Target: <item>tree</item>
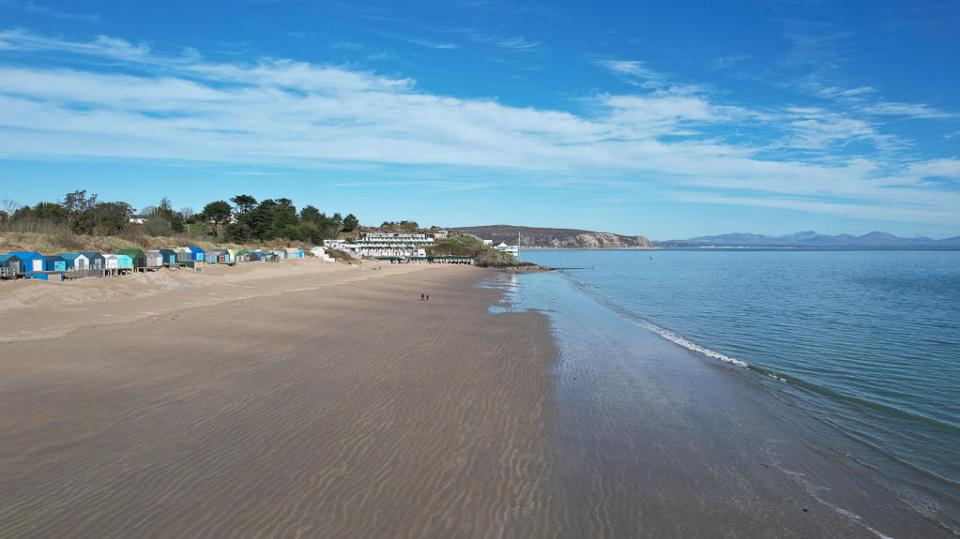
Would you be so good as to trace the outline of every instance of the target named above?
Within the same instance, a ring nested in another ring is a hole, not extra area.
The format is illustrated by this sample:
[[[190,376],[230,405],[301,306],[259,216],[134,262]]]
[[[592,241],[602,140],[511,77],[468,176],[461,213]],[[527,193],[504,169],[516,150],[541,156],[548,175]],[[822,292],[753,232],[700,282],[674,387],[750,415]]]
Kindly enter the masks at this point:
[[[236,207],[237,214],[248,214],[257,204],[257,200],[252,196],[243,194],[239,194],[230,199]]]
[[[113,235],[124,231],[128,225],[134,211],[130,205],[124,202],[97,203],[94,207],[89,207],[79,215],[73,225],[74,232],[79,234],[108,235]]]
[[[308,205],[301,210],[300,215],[300,219],[302,223],[310,223],[316,225],[320,224],[322,220],[323,214],[321,214],[317,208],[311,205]]]
[[[185,229],[185,225],[183,216],[174,210],[172,204],[168,198],[165,195],[161,200],[160,204],[153,212],[165,219],[169,225],[171,233],[182,233]],[[145,214],[145,212],[140,213]]]
[[[52,222],[58,224],[67,222],[69,216],[65,208],[58,203],[44,202],[40,202],[33,208],[32,213],[34,219]]]
[[[350,212],[343,220],[342,226],[344,231],[349,232],[354,231],[359,225],[358,218],[351,213]]]
[[[230,219],[232,212],[230,204],[222,200],[208,203],[204,208],[201,214],[203,220],[213,224],[215,233],[219,231],[220,227]]]
[[[72,220],[79,218],[83,213],[93,209],[97,204],[97,194],[92,194],[88,197],[85,190],[78,190],[65,195],[63,205],[66,210],[71,216]]]

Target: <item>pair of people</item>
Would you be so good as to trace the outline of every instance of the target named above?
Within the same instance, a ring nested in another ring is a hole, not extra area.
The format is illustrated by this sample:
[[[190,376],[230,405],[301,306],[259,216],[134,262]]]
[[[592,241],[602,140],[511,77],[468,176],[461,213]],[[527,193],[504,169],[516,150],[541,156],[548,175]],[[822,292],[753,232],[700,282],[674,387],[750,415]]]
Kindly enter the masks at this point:
[[[429,301],[430,295],[429,297],[429,293],[423,293],[422,291],[420,299],[422,301]]]

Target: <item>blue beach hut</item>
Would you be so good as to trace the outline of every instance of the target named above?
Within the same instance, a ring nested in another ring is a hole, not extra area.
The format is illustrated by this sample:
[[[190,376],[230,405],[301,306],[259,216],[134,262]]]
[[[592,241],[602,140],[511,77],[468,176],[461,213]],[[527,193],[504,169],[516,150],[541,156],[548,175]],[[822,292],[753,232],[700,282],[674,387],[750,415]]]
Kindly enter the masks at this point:
[[[51,255],[45,257],[45,271],[63,272],[67,270],[67,262],[61,256]]]
[[[123,254],[117,254],[116,257],[117,257],[118,269],[122,270],[127,269],[131,270],[134,269],[134,263],[133,258],[127,255]]]
[[[197,245],[189,247],[191,254],[191,259],[196,262],[205,262],[205,251]]]
[[[12,251],[8,254],[14,255],[19,258],[21,265],[21,273],[40,272],[44,271],[44,258],[40,253],[34,252],[20,252]]]
[[[162,259],[162,265],[172,267],[177,265],[177,252],[171,249],[159,249]]]

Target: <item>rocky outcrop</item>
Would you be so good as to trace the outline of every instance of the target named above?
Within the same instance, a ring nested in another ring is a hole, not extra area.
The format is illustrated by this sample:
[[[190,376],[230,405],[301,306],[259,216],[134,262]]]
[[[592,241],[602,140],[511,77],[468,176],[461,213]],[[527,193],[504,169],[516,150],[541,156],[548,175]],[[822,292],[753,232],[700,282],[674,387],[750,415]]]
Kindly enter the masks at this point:
[[[629,236],[605,232],[598,232],[574,229],[524,227],[508,225],[492,225],[488,226],[460,227],[453,229],[459,232],[469,234],[498,243],[503,242],[516,245],[518,232],[520,236],[521,247],[565,248],[579,248],[583,249],[592,248],[614,249],[623,248],[653,248],[652,242],[646,236]]]

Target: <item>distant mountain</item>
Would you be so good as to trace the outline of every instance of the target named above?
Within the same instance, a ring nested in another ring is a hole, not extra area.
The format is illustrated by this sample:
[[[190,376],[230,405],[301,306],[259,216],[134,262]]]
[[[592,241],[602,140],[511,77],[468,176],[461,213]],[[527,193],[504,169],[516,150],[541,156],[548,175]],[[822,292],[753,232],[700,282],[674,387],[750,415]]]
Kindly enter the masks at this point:
[[[599,232],[574,229],[526,227],[507,225],[490,225],[488,226],[457,227],[452,230],[473,235],[483,239],[488,239],[496,243],[504,242],[510,244],[516,244],[519,232],[522,247],[577,248],[650,248],[654,246],[646,236],[629,236],[605,232]]]
[[[714,247],[790,248],[797,249],[960,249],[960,236],[939,240],[924,237],[902,238],[889,233],[876,231],[859,236],[846,234],[832,235],[824,235],[811,231],[802,231],[782,236],[772,236],[747,233],[736,233],[697,237],[684,240],[675,240],[655,242],[656,246],[665,248]]]

